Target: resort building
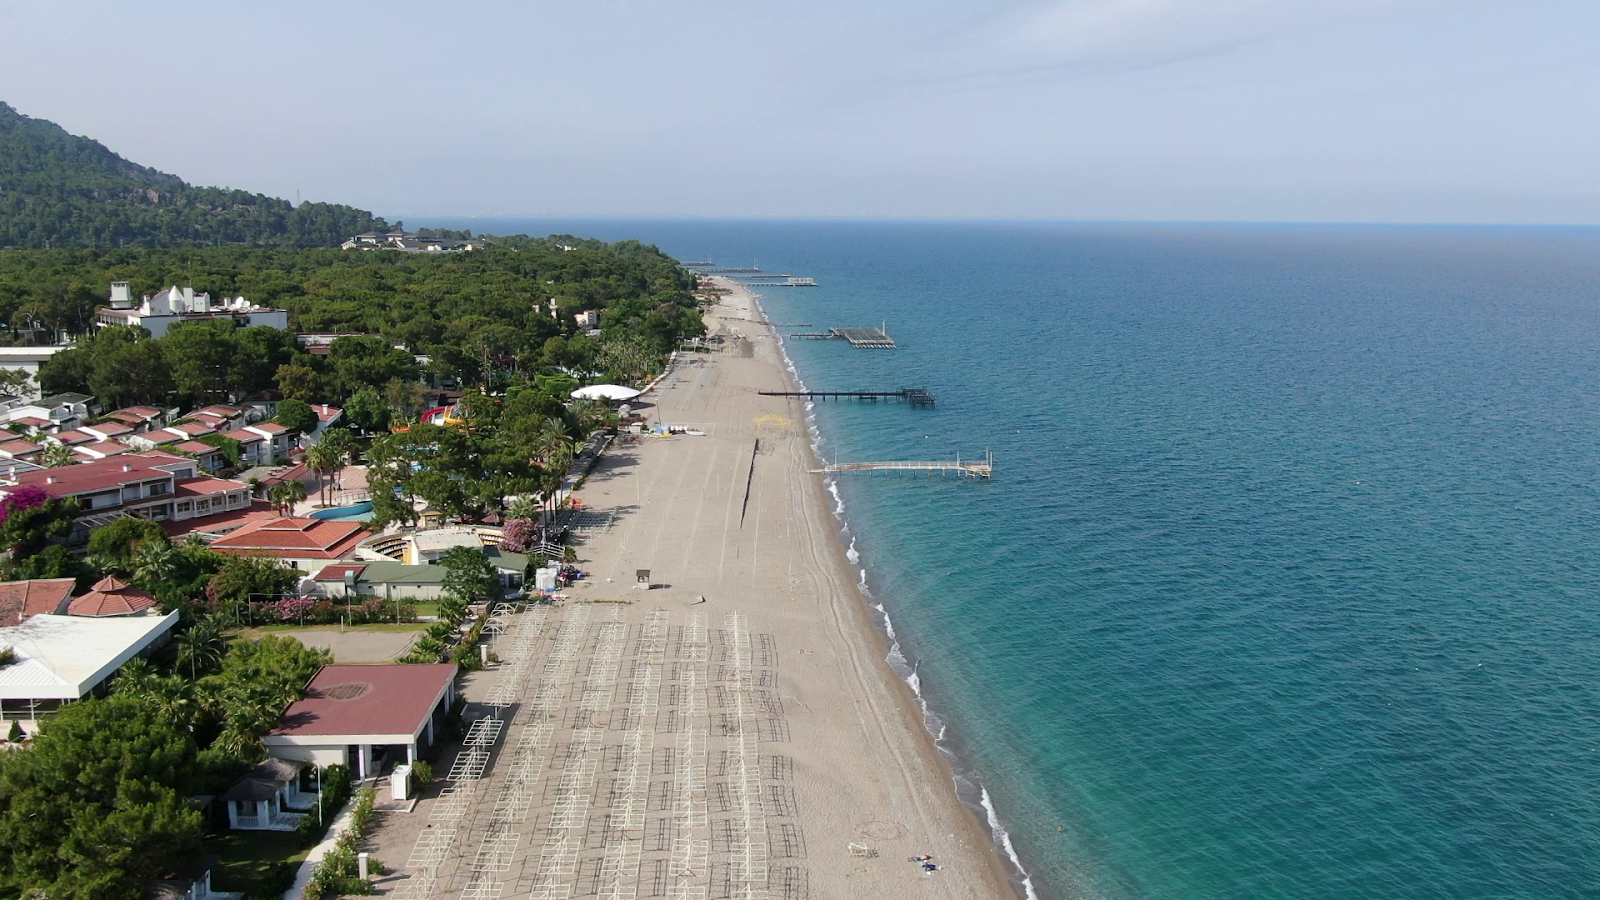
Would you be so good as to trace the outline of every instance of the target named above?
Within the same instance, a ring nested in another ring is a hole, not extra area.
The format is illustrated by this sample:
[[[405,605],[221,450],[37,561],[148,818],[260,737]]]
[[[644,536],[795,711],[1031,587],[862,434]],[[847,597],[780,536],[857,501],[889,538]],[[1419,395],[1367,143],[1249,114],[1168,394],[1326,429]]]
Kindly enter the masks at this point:
[[[260,436],[265,442],[260,451],[263,463],[272,462],[288,458],[292,446],[291,433],[286,427],[274,422],[261,422],[256,424],[246,426],[241,430]]]
[[[355,249],[364,250],[390,249],[403,252],[434,253],[463,252],[482,248],[485,244],[480,240],[471,239],[461,240],[420,236],[416,233],[399,231],[385,233],[369,232],[356,235],[341,244],[341,248],[347,250]]]
[[[299,446],[306,449],[319,442],[329,428],[337,427],[344,417],[342,409],[325,404],[311,406],[313,413],[317,416],[318,422],[312,432],[302,435],[299,440]]]
[[[235,430],[224,432],[223,436],[236,441],[240,444],[240,465],[248,467],[270,463],[267,437],[255,431],[241,428]]]
[[[290,705],[262,742],[274,758],[310,762],[320,766],[344,764],[361,779],[379,775],[387,764],[409,764],[432,747],[449,711],[455,705],[455,664],[401,665],[333,665],[323,666],[308,685],[305,698]]]
[[[216,891],[212,888],[211,877],[212,869],[221,857],[212,856],[197,858],[173,871],[166,874],[171,876],[147,882],[142,900],[237,900],[241,895],[237,893]]]
[[[332,562],[348,558],[370,533],[361,523],[355,522],[276,516],[272,518],[253,521],[210,542],[211,549],[224,554],[236,556],[260,556],[280,559],[307,573],[319,572]]]
[[[43,346],[10,346],[0,347],[0,369],[21,370],[28,375],[28,382],[18,391],[30,397],[38,396],[38,372],[43,363],[56,353],[68,347],[57,345]]]
[[[199,441],[189,440],[169,444],[164,448],[169,452],[178,453],[196,460],[201,471],[209,475],[213,475],[227,467],[227,457],[222,449]]]
[[[239,427],[245,424],[246,415],[244,410],[236,407],[221,405],[213,405],[189,412],[185,417],[210,426],[213,431],[224,431]]]
[[[360,561],[326,566],[313,577],[317,593],[330,598],[360,599],[373,597],[408,602],[427,602],[437,600],[444,595],[445,569],[436,565],[412,565],[391,561]]]
[[[0,672],[0,719],[33,721],[40,715],[56,710],[62,704],[92,694],[102,694],[109,679],[129,660],[149,653],[164,644],[180,615],[177,610],[164,616],[97,618],[51,614],[37,614],[18,625],[0,627],[0,646],[11,647],[17,660]]]
[[[110,457],[129,453],[133,449],[125,444],[113,441],[96,441],[89,443],[83,443],[72,446],[72,450],[84,461],[102,460]]]
[[[270,327],[284,330],[288,329],[288,314],[285,310],[258,306],[245,300],[242,296],[213,303],[208,294],[195,292],[192,287],[180,288],[173,286],[153,296],[145,296],[137,303],[132,299],[129,282],[112,282],[108,307],[97,309],[97,323],[100,327],[121,326],[144,327],[155,340],[164,337],[172,325],[186,321],[230,320],[240,327]]]
[[[114,441],[119,440],[135,433],[135,429],[131,426],[113,420],[95,423],[80,425],[77,430],[90,435],[100,441]]]
[[[131,587],[128,582],[114,576],[108,575],[95,584],[90,591],[70,601],[68,608],[68,615],[98,618],[136,616],[145,616],[156,604],[156,598],[147,592]]]
[[[307,790],[305,780],[310,768],[306,762],[269,757],[223,794],[220,799],[226,804],[229,827],[236,830],[294,831],[304,815],[317,801],[316,792]]]
[[[93,397],[76,393],[62,393],[44,399],[28,401],[10,400],[1,413],[6,423],[21,425],[40,432],[51,433],[78,427],[96,413],[100,407]]]
[[[84,513],[76,522],[75,538],[86,537],[87,530],[126,515],[161,521],[188,519],[224,511],[249,509],[251,502],[248,484],[199,476],[197,461],[160,452],[135,453],[123,448],[124,454],[70,466],[19,473],[0,484],[0,498],[23,486],[36,486],[57,499],[75,499]]]
[[[0,583],[0,626],[9,626],[19,624],[36,615],[65,615],[76,583],[74,578],[53,579],[40,579]]]
[[[166,413],[161,409],[145,406],[134,406],[113,411],[105,414],[104,418],[122,423],[131,427],[135,433],[143,432],[160,426],[165,419]]]
[[[17,438],[0,443],[0,456],[10,459],[28,459],[33,457],[44,450],[43,445],[24,438]]]

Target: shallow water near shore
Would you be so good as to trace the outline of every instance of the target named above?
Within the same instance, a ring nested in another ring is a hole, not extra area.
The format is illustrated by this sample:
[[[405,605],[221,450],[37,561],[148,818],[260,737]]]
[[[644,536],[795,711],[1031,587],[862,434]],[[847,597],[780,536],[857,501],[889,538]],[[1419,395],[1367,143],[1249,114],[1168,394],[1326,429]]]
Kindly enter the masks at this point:
[[[994,481],[862,475],[837,484],[872,598],[887,608],[925,695],[986,787],[1040,895],[1051,898],[1531,898],[1591,896],[1600,891],[1600,641],[1600,564],[1600,231],[1563,229],[1357,228],[944,223],[435,220],[425,224],[650,240],[675,256],[816,277],[818,288],[766,288],[763,305],[783,333],[886,323],[899,351],[854,350],[839,341],[788,340],[795,367],[811,389],[927,388],[939,401],[931,412],[898,404],[816,403],[824,456],[841,460],[950,458],[996,452]]]

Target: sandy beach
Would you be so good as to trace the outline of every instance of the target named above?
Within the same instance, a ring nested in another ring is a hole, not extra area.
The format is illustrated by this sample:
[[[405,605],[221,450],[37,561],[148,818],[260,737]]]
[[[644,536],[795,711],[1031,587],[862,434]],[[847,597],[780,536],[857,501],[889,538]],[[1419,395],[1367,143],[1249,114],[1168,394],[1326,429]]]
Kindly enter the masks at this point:
[[[706,318],[713,334],[727,338],[716,353],[688,355],[642,401],[651,420],[686,426],[704,435],[644,436],[617,442],[577,493],[586,511],[577,551],[590,578],[563,608],[523,612],[494,643],[502,663],[470,679],[471,716],[487,714],[486,700],[514,698],[479,779],[438,784],[411,813],[382,816],[373,849],[403,877],[384,879],[379,888],[405,896],[517,897],[521,896],[855,898],[1008,898],[1014,895],[986,829],[956,797],[950,772],[923,728],[914,698],[887,666],[885,641],[873,625],[838,540],[798,402],[756,392],[793,389],[776,341],[746,290],[735,285]],[[930,853],[939,870],[928,873],[907,857]],[[649,590],[635,580],[640,569],[651,570]]]

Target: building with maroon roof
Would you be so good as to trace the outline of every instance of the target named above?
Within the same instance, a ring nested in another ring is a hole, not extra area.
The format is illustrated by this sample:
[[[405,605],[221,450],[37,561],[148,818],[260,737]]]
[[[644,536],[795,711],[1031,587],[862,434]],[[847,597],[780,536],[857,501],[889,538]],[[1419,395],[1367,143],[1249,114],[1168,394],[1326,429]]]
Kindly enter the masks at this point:
[[[166,426],[163,430],[182,439],[189,439],[212,433],[216,430],[210,423],[199,421],[194,421]]]
[[[243,430],[260,436],[268,442],[262,452],[261,462],[266,463],[288,458],[292,443],[292,434],[287,428],[275,422],[260,422],[247,426]]]
[[[212,476],[227,466],[227,457],[222,449],[196,440],[189,440],[168,445],[164,448],[170,452],[180,453],[195,459],[199,464],[202,471]]]
[[[251,522],[211,542],[211,549],[224,554],[238,556],[264,556],[282,559],[309,574],[321,571],[329,562],[349,558],[370,533],[361,523],[278,516],[270,519]]]
[[[457,667],[453,664],[413,665],[333,665],[323,666],[308,685],[305,698],[288,706],[276,726],[261,740],[271,756],[281,759],[305,761],[321,766],[344,764],[363,778],[378,774],[386,764],[409,764],[430,748],[455,701],[454,680]]]
[[[66,613],[75,584],[75,579],[71,578],[40,579],[0,583],[0,627],[19,624],[35,615],[46,614],[62,615]]]
[[[115,421],[106,421],[97,423],[79,426],[78,430],[91,435],[98,440],[105,441],[118,440],[135,433],[135,429],[131,426]]]
[[[18,438],[0,443],[0,455],[14,459],[27,459],[43,451],[43,446],[27,439]]]
[[[0,497],[22,486],[37,486],[55,498],[76,500],[83,512],[76,524],[75,538],[83,538],[88,530],[127,514],[157,521],[182,520],[229,510],[242,510],[251,506],[248,484],[198,476],[198,464],[193,460],[160,452],[130,453],[58,468],[18,473],[6,483],[0,483]]]
[[[70,601],[67,611],[69,615],[101,618],[144,615],[156,605],[156,598],[147,592],[131,587],[128,582],[113,576],[106,576],[94,585],[89,592]]]
[[[134,406],[116,410],[106,414],[104,418],[111,419],[133,427],[135,431],[144,431],[159,425],[164,416],[164,412],[158,408],[146,406]]]
[[[226,432],[222,435],[240,443],[241,465],[248,466],[262,465],[270,462],[267,446],[268,439],[264,436],[251,430],[241,428]]]
[[[102,460],[114,456],[130,453],[132,448],[124,444],[114,441],[98,441],[73,445],[71,449],[84,460]]]

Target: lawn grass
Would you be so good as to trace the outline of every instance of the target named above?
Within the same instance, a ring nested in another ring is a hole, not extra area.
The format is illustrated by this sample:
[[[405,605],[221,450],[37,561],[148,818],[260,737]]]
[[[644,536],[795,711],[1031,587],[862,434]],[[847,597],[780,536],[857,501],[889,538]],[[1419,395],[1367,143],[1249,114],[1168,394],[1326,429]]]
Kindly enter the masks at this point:
[[[219,891],[240,892],[257,895],[263,893],[273,869],[281,863],[288,862],[298,866],[306,857],[310,848],[300,846],[294,832],[254,831],[231,831],[207,837],[208,850],[222,858],[213,871],[213,888]]]

